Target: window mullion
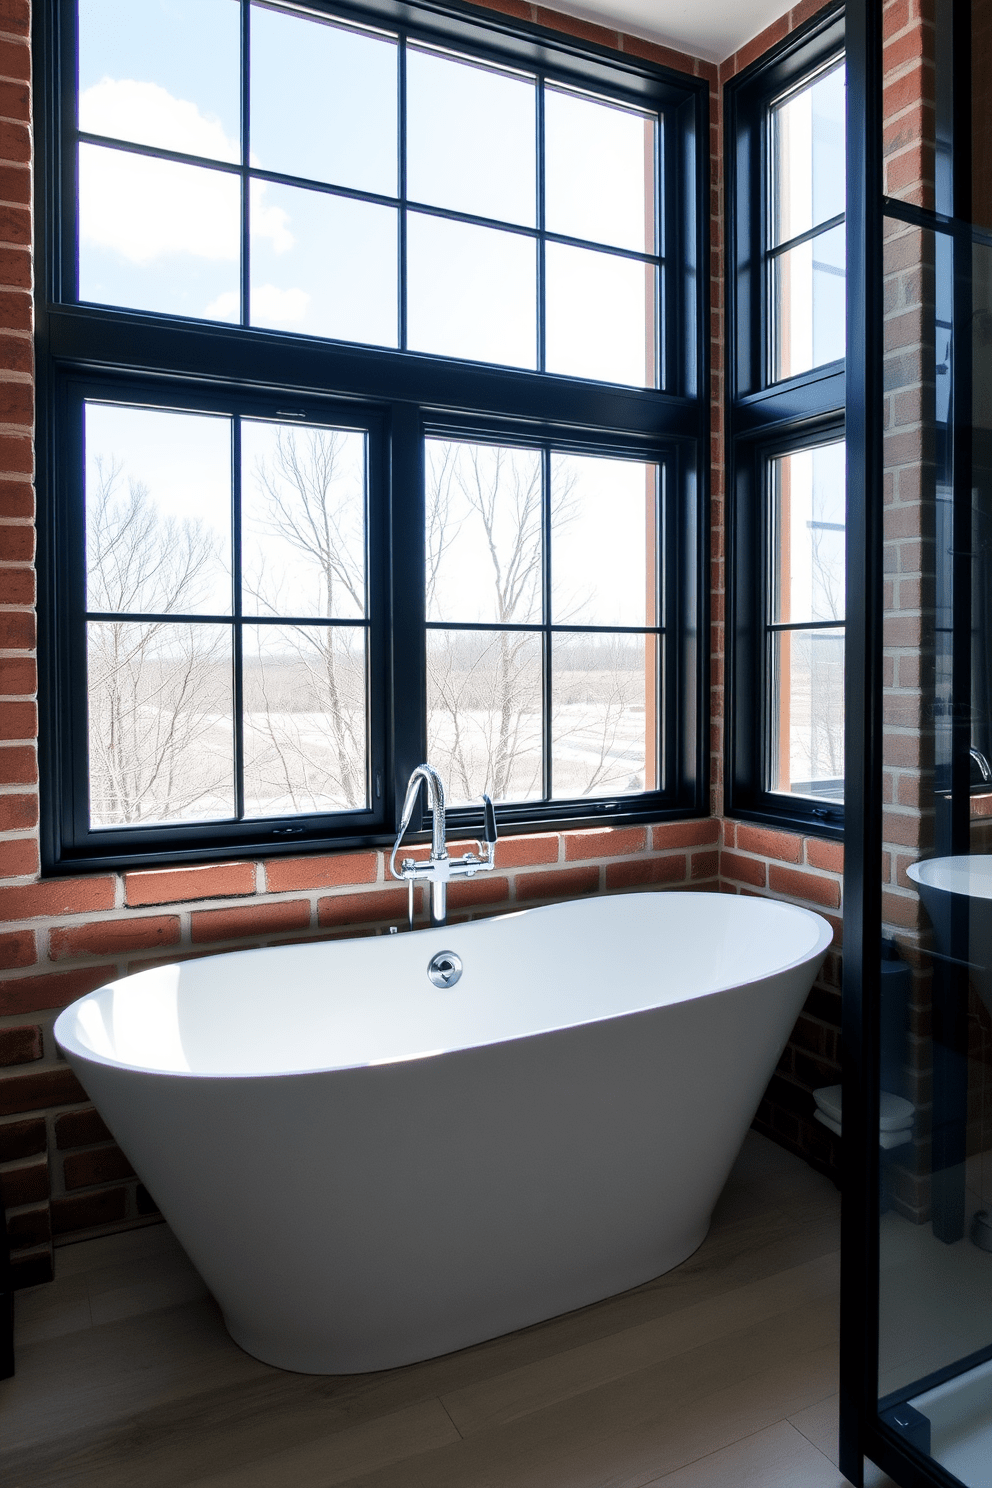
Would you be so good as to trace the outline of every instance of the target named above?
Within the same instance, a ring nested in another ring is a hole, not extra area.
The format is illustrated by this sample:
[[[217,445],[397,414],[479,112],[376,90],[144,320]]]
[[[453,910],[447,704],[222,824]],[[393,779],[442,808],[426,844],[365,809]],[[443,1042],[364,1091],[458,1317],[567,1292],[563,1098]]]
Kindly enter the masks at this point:
[[[407,182],[407,111],[406,107],[407,85],[407,39],[404,33],[398,37],[397,70],[398,101],[397,108],[398,140],[398,184],[399,196],[398,219],[398,290],[399,348],[406,351],[408,344],[407,323],[408,301],[407,251],[408,225]]]
[[[232,582],[232,699],[234,730],[234,776],[235,818],[240,821],[245,816],[244,767],[244,703],[241,511],[242,470],[241,457],[241,419],[232,417],[232,539],[231,560]]]
[[[250,326],[250,182],[249,171],[250,149],[250,29],[251,11],[250,0],[241,0],[241,114],[240,121],[241,143],[241,265],[240,288],[240,321],[243,326]]]
[[[542,454],[542,592],[543,645],[542,670],[542,731],[543,789],[545,801],[551,801],[553,788],[552,755],[552,670],[553,664],[551,623],[552,619],[551,598],[552,568],[551,545],[551,449],[545,445]]]

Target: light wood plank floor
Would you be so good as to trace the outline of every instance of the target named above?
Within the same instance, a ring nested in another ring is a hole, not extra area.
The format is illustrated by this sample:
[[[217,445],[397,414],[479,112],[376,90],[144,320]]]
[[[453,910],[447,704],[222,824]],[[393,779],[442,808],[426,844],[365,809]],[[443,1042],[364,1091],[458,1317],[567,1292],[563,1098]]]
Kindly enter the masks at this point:
[[[839,1199],[831,1183],[763,1138],[751,1133],[725,1191],[705,1245],[681,1267],[638,1289],[532,1328],[437,1360],[368,1376],[318,1377],[282,1373],[247,1356],[227,1337],[215,1305],[164,1225],[68,1247],[57,1252],[57,1280],[17,1296],[17,1376],[0,1384],[0,1482],[11,1488],[513,1488],[842,1488],[836,1458]],[[890,1482],[873,1469],[873,1488]]]

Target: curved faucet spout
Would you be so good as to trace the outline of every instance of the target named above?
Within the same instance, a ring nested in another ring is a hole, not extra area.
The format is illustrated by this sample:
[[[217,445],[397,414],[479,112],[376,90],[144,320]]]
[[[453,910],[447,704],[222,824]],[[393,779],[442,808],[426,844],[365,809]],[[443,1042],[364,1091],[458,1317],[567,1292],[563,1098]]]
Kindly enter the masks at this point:
[[[390,858],[390,872],[394,878],[407,881],[409,889],[409,926],[413,929],[414,913],[414,886],[417,879],[430,880],[431,923],[436,926],[444,924],[446,919],[446,891],[449,878],[469,876],[494,868],[497,831],[494,809],[490,797],[483,795],[485,811],[484,839],[478,842],[478,853],[466,852],[461,858],[449,859],[446,846],[446,823],[444,789],[438,773],[427,763],[416,766],[409,779],[397,834]],[[396,857],[412,817],[421,784],[426,784],[429,805],[432,811],[432,851],[428,862],[404,859],[397,870]]]

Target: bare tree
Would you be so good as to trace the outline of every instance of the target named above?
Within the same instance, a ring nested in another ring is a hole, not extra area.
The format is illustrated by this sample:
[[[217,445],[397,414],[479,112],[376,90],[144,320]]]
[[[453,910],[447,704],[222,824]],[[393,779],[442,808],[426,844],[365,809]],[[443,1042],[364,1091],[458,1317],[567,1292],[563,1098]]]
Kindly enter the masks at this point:
[[[218,672],[222,638],[211,641],[208,629],[153,618],[92,621],[89,642],[89,733],[91,814],[95,824],[111,825],[197,814],[197,804],[224,792],[230,798],[231,754],[215,756],[205,742],[219,715],[230,714],[230,692]],[[157,616],[193,612],[205,595],[216,559],[215,543],[201,523],[163,518],[144,483],[124,479],[120,463],[96,460],[97,478],[87,500],[88,606],[92,612]]]
[[[327,625],[260,627],[258,653],[246,666],[246,774],[255,795],[285,800],[294,811],[362,806],[367,799],[364,635],[359,645],[352,632]],[[253,474],[262,508],[260,529],[300,561],[292,573],[260,555],[255,571],[245,576],[245,587],[258,603],[259,613],[273,616],[314,613],[326,620],[365,616],[364,499],[342,467],[345,434],[334,430],[278,431],[270,459],[258,457]]]

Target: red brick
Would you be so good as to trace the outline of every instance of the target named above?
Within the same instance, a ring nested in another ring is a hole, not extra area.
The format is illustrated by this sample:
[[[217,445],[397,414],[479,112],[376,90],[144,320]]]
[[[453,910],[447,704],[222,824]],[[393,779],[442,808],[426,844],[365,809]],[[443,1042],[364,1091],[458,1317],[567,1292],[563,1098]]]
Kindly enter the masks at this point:
[[[16,839],[0,840],[0,878],[8,878],[37,874],[40,865],[38,845],[34,838],[22,838]]]
[[[97,1111],[93,1108],[71,1111],[63,1114],[56,1119],[54,1126],[57,1149],[63,1150],[92,1145],[112,1140],[111,1134]]]
[[[10,33],[19,32],[27,35],[30,28],[30,7],[29,0],[0,0],[0,30]]]
[[[772,864],[769,870],[769,887],[774,892],[834,909],[839,908],[841,900],[840,885],[834,880]]]
[[[578,37],[584,40],[615,50],[618,48],[619,32],[540,6],[536,6],[534,18],[537,24]]]
[[[788,15],[779,17],[738,51],[733,58],[734,74],[739,73],[789,33],[790,23]]]
[[[318,900],[318,924],[322,927],[373,923],[399,920],[406,921],[408,894],[406,887],[387,889],[359,894],[347,894],[324,898]]]
[[[34,490],[30,481],[25,479],[0,479],[0,518],[8,519],[33,518],[35,514]],[[15,348],[27,348],[27,359],[30,359],[30,343],[25,339],[0,335],[0,366],[7,364],[11,358],[15,358]]]
[[[7,288],[18,289],[30,289],[32,282],[32,262],[29,250],[22,248],[0,248],[0,284]],[[30,470],[33,465],[20,463],[14,464],[10,462],[9,454],[5,442],[0,442],[0,469],[13,470]]]
[[[33,649],[36,639],[34,614],[29,611],[1,611],[0,616],[0,650],[28,650]]]
[[[690,878],[694,881],[718,876],[721,856],[717,849],[703,851],[697,851],[690,854]]]
[[[35,702],[22,700],[14,701],[7,700],[0,707],[0,739],[12,741],[34,740],[37,736],[37,706]]]
[[[684,73],[695,74],[694,58],[682,52],[624,32],[621,37],[622,49],[627,54],[640,57],[661,66]]]
[[[0,980],[0,1015],[23,1015],[66,1006],[74,1000],[114,979],[113,969],[106,966],[79,968],[65,973],[22,977]]]
[[[790,29],[794,30],[820,11],[831,0],[802,0],[792,8],[790,14]]]
[[[70,1190],[107,1183],[134,1175],[134,1171],[124,1154],[115,1145],[67,1155],[63,1162],[63,1172],[65,1187]]]
[[[709,844],[718,840],[720,829],[719,821],[713,817],[709,818],[655,824],[652,829],[652,844],[655,851],[660,850]]]
[[[33,390],[29,382],[21,383],[0,383],[0,408],[2,412],[2,422],[9,423],[30,422],[33,416]],[[13,244],[31,244],[31,220],[29,208],[0,202],[0,241]]]
[[[34,604],[35,592],[35,580],[33,570],[26,567],[0,567],[0,604]],[[11,533],[31,535],[31,528],[11,526],[0,527],[0,557],[9,563],[13,561],[6,551],[7,541]],[[33,555],[33,543],[27,555],[25,561],[30,562]]]
[[[624,854],[643,852],[647,845],[647,830],[643,827],[606,827],[564,833],[566,861],[581,861],[619,856]]]
[[[22,968],[35,964],[37,957],[34,933],[28,929],[14,932],[0,934],[0,969]],[[0,1030],[0,1064],[6,1062],[2,1056],[4,1031]]]
[[[32,1025],[0,1029],[0,1065],[7,1066],[31,1062],[41,1059],[43,1055],[42,1035],[40,1027]]]
[[[683,854],[673,854],[666,856],[620,861],[606,865],[606,888],[610,891],[661,883],[684,882],[687,876],[687,857]]]
[[[50,1186],[47,1159],[42,1159],[0,1172],[0,1199],[6,1206],[11,1207],[37,1202],[49,1198]]]
[[[838,873],[844,872],[844,848],[841,842],[812,838],[806,839],[806,861],[810,866]]]
[[[496,849],[496,865],[501,869],[557,863],[559,854],[559,836],[555,833],[537,833],[499,839]]]
[[[11,331],[22,330],[30,332],[33,328],[33,303],[29,291],[4,289],[0,291],[0,326]],[[30,169],[0,166],[0,193],[4,199],[21,199],[19,193],[23,191],[23,200],[30,201]],[[14,185],[14,177],[21,184]]]
[[[230,940],[308,928],[310,921],[310,906],[308,901],[297,900],[283,903],[269,903],[194,912],[192,916],[192,939],[194,943]]]
[[[34,784],[37,780],[37,760],[34,748],[25,746],[0,747],[0,784]]]
[[[26,83],[1,81],[0,86],[0,117],[28,122],[30,115],[30,90]],[[2,18],[0,18],[0,28],[5,29],[2,25]]]
[[[800,863],[802,839],[795,834],[758,827],[743,823],[737,823],[736,845],[740,850],[791,863]]]
[[[37,796],[27,792],[20,792],[0,797],[0,832],[23,832],[30,827],[37,826]]]
[[[471,879],[460,878],[451,881],[448,886],[448,904],[453,909],[482,904],[495,904],[507,900],[509,896],[509,884],[507,878],[495,877],[490,873],[478,874]]]
[[[313,889],[372,883],[376,881],[378,866],[378,854],[374,852],[344,853],[316,857],[274,859],[266,862],[266,883],[269,892],[292,892]]]
[[[0,164],[0,200],[29,206],[31,198],[30,185],[31,178],[29,167]],[[23,328],[20,323],[5,319],[0,305],[0,325],[8,325],[13,329]],[[22,368],[14,368],[18,370],[31,370]]]
[[[9,1115],[29,1111],[41,1110],[54,1105],[80,1103],[86,1100],[86,1095],[72,1071],[66,1066],[20,1075],[0,1077],[0,1115]]]
[[[746,883],[756,887],[766,887],[766,866],[764,862],[724,850],[720,856],[720,872],[721,876],[735,882]]]
[[[113,877],[101,876],[48,880],[25,886],[0,887],[0,918],[7,921],[103,911],[114,908],[115,889]],[[0,751],[0,760],[6,752],[13,754],[13,750]]]
[[[592,866],[520,875],[516,882],[516,898],[520,901],[539,899],[567,899],[576,895],[596,892],[599,887],[599,868]]]
[[[493,10],[521,19],[529,21],[533,19],[533,5],[526,0],[484,0],[483,8]]]
[[[50,1214],[48,1204],[10,1216],[7,1221],[7,1234],[12,1251],[27,1249],[49,1243],[51,1238]]]
[[[139,906],[251,894],[255,892],[255,866],[250,861],[197,867],[129,873],[125,874],[125,896],[128,906]]]
[[[0,121],[0,159],[6,162],[27,163],[31,158],[31,145],[29,129],[25,123]],[[0,67],[2,67],[2,59],[0,59]]]
[[[6,658],[0,658],[0,695],[8,697],[15,696],[33,695],[37,689],[37,678],[35,662],[29,658]]]
[[[0,1162],[12,1161],[45,1152],[47,1148],[47,1130],[44,1118],[35,1117],[24,1120],[0,1123]]]
[[[125,1219],[127,1210],[127,1188],[121,1186],[96,1193],[53,1199],[51,1205],[52,1230],[57,1235],[77,1232],[117,1223]]]
[[[180,921],[177,915],[162,915],[102,921],[68,927],[54,927],[50,933],[50,955],[52,960],[83,956],[105,956],[118,955],[141,949],[152,949],[178,944],[180,937]]]
[[[35,549],[35,531],[33,526],[22,522],[4,522],[0,528],[0,558],[6,564],[27,564],[33,562]],[[25,466],[23,457],[26,451],[30,459],[30,443],[15,436],[0,436],[0,470],[6,470],[14,474],[30,472],[30,463]],[[1,459],[4,453],[10,453],[8,446],[15,446],[18,457],[17,463],[8,464]]]

